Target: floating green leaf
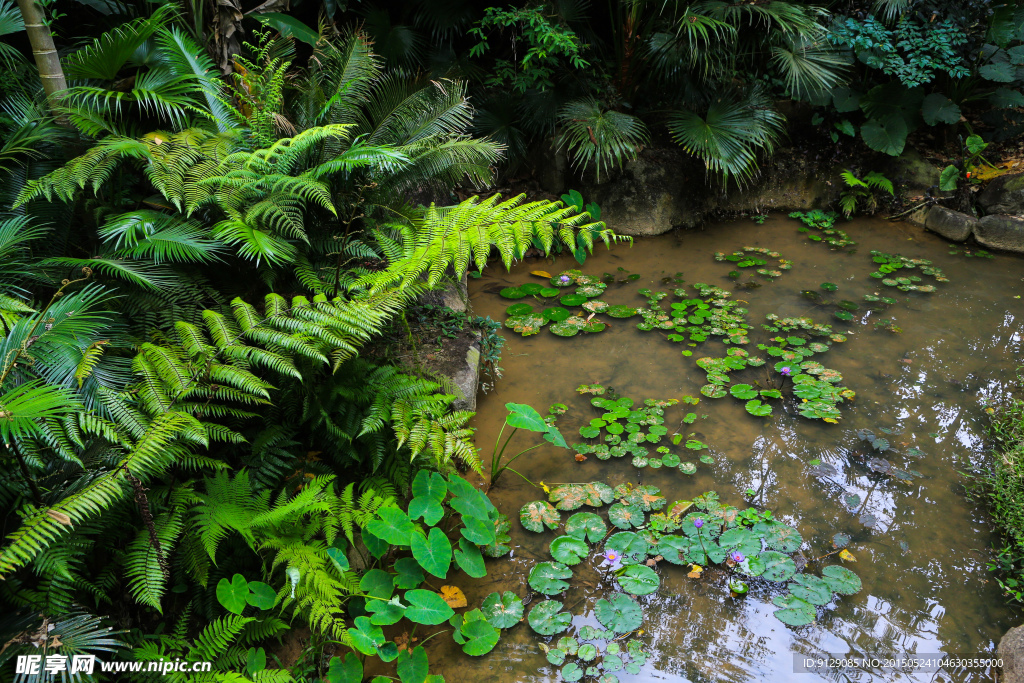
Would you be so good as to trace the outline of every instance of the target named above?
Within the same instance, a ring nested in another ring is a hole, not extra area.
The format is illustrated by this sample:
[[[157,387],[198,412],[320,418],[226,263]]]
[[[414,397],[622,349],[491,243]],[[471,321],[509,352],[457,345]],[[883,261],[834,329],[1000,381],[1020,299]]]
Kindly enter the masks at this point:
[[[635,308],[623,305],[611,305],[604,313],[613,318],[626,318],[631,317],[637,314],[637,309]]]
[[[576,538],[594,543],[598,542],[603,539],[607,529],[605,522],[597,514],[586,512],[581,512],[573,515],[568,519],[565,525],[565,530],[567,534]]]
[[[502,289],[499,293],[501,297],[509,299],[520,299],[526,297],[528,294],[519,288],[510,287]]]
[[[759,574],[768,580],[776,582],[784,582],[789,580],[796,572],[796,567],[794,561],[788,556],[780,552],[770,550],[761,553],[758,557],[764,564],[764,570]],[[754,568],[752,562],[750,567]]]
[[[521,508],[520,515],[520,519],[523,527],[530,531],[538,533],[542,532],[546,526],[549,529],[553,530],[557,529],[561,519],[558,511],[546,501],[533,501],[526,504]]]
[[[533,313],[533,308],[531,305],[524,303],[516,303],[518,304],[513,304],[506,308],[506,314],[510,316],[517,316]]]
[[[798,531],[789,525],[779,522],[772,521],[770,522],[762,522],[754,526],[754,532],[762,535],[768,547],[773,550],[789,553],[799,550],[803,540]]]
[[[528,623],[534,631],[541,635],[553,635],[566,630],[571,626],[572,618],[569,613],[561,612],[563,604],[556,600],[545,600],[536,604],[531,610],[528,617]]]
[[[615,503],[609,509],[608,513],[610,522],[615,526],[621,529],[630,529],[634,527],[641,527],[644,523],[644,514],[642,508],[637,505],[626,505],[622,503]]]
[[[563,592],[569,588],[569,583],[563,580],[572,577],[572,571],[564,565],[556,562],[542,562],[534,566],[529,575],[528,582],[533,589],[546,595],[553,595]]]
[[[773,613],[779,621],[791,626],[801,626],[813,623],[816,617],[816,611],[813,605],[791,594],[774,597],[773,603],[780,608]]]
[[[826,581],[816,576],[805,574],[798,574],[794,576],[790,585],[790,591],[793,595],[814,605],[826,605],[832,600],[832,590]]]
[[[746,411],[754,416],[763,417],[770,415],[772,412],[772,407],[758,399],[754,399],[747,402],[745,406]]]
[[[522,619],[524,612],[523,600],[511,591],[507,591],[502,594],[495,592],[487,596],[483,601],[481,609],[486,620],[493,626],[500,629],[510,628],[518,623]]]
[[[585,542],[573,536],[567,535],[554,538],[550,545],[550,551],[553,558],[557,561],[568,566],[573,566],[580,563],[589,553],[589,548]]]
[[[619,532],[611,536],[605,544],[606,550],[612,550],[618,552],[622,563],[628,565],[637,564],[646,560],[649,548],[649,544],[642,536],[632,532]]]
[[[584,669],[574,662],[570,662],[563,667],[560,673],[562,680],[568,683],[573,683],[580,680],[584,674]]]
[[[756,398],[758,395],[758,391],[748,384],[737,384],[730,387],[730,393],[736,398],[743,400],[748,400]]]
[[[862,587],[862,583],[859,577],[852,571],[844,567],[837,565],[831,565],[824,568],[822,572],[824,580],[833,591],[842,595],[852,595],[860,591]]]
[[[481,610],[473,610],[464,615],[464,620],[460,629],[463,636],[466,640],[462,647],[464,652],[472,656],[481,656],[493,650],[500,638],[500,630],[489,622],[481,612]]]
[[[639,564],[633,564],[626,567],[616,578],[623,590],[634,595],[647,595],[656,591],[660,585],[660,580],[657,574],[649,567]]]
[[[598,620],[605,628],[620,633],[625,633],[638,629],[643,619],[642,609],[636,601],[624,594],[615,594],[609,599],[599,599],[595,606],[595,614]]]

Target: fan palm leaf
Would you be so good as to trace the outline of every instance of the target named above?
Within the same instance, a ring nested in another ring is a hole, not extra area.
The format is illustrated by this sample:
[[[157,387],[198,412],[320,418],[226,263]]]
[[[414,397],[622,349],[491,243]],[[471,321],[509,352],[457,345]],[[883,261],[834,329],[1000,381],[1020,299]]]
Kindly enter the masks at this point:
[[[612,164],[621,168],[623,161],[634,159],[650,137],[642,121],[636,117],[606,108],[594,98],[589,97],[568,103],[560,112],[559,117],[563,130],[558,142],[559,147],[566,147],[577,167],[593,167],[599,180],[602,170],[607,172]]]

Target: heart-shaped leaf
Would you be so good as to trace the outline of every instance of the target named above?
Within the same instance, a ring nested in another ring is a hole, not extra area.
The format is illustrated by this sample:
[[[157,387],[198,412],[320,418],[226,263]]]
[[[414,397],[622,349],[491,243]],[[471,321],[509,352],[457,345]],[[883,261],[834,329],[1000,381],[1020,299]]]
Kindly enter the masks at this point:
[[[536,432],[548,432],[548,426],[541,416],[535,409],[530,406],[525,404],[507,403],[505,406],[510,412],[506,419],[506,423],[510,426]]]
[[[630,529],[634,527],[641,527],[644,523],[644,514],[642,508],[637,505],[626,505],[622,503],[615,503],[608,509],[609,521],[615,526],[621,529]]]
[[[509,590],[501,594],[494,592],[487,596],[482,603],[482,612],[485,618],[492,626],[502,629],[510,628],[518,623],[522,619],[524,612],[523,600]]]
[[[265,583],[256,581],[248,582],[248,587],[251,592],[247,595],[246,599],[249,604],[260,609],[272,609],[276,601],[276,591],[269,585]]]
[[[816,576],[805,574],[798,574],[794,576],[790,585],[790,591],[793,595],[814,605],[826,605],[831,601],[833,592],[827,582],[821,578]]]
[[[470,576],[474,578],[483,578],[486,574],[486,568],[483,557],[479,548],[475,545],[463,538],[459,540],[459,547],[454,552],[454,557],[460,568]]]
[[[425,470],[420,470],[417,474],[412,483],[412,493],[414,497],[422,497],[434,500],[438,503],[443,503],[448,491],[447,485],[443,476],[436,472],[428,472]]]
[[[347,631],[354,648],[363,654],[368,655],[373,655],[377,653],[378,646],[383,645],[385,640],[381,627],[373,624],[369,617],[361,616],[354,619],[355,628],[349,628]]]
[[[576,538],[594,543],[598,542],[603,539],[608,527],[598,514],[587,512],[581,512],[573,515],[568,519],[565,525],[565,530],[567,534]]]
[[[779,582],[784,582],[790,579],[796,572],[796,566],[792,559],[788,556],[780,552],[774,551],[765,551],[758,556],[759,560],[764,563],[764,570],[759,574],[770,581]]]
[[[361,683],[363,676],[363,668],[362,663],[356,654],[352,652],[348,652],[343,659],[336,657],[331,658],[326,676],[327,683]]]
[[[480,610],[473,610],[465,615],[461,630],[466,641],[462,647],[464,652],[472,656],[481,656],[491,651],[496,645],[500,638],[500,631],[485,619]]]
[[[632,532],[619,532],[611,536],[605,544],[606,550],[617,551],[622,563],[627,565],[638,564],[646,560],[649,548],[647,541],[641,536]]]
[[[528,582],[531,588],[546,595],[553,595],[563,592],[569,588],[569,583],[563,580],[572,577],[572,571],[564,565],[556,562],[542,562],[534,566],[529,575]]]
[[[775,611],[774,615],[783,623],[793,626],[801,626],[813,623],[816,617],[816,611],[813,605],[791,594],[774,597],[773,603],[781,609]]]
[[[635,630],[641,625],[643,618],[642,609],[636,601],[623,594],[615,594],[609,599],[599,599],[595,606],[595,614],[599,622],[607,629],[620,633],[624,633]]]
[[[240,615],[246,606],[249,593],[249,585],[245,578],[240,574],[234,574],[230,581],[226,578],[221,578],[216,587],[216,596],[219,603],[230,612]]]
[[[436,527],[430,529],[429,535],[425,537],[421,534],[417,533],[412,536],[411,548],[413,556],[423,569],[435,576],[442,579],[446,577],[452,558],[452,546],[443,532]]]
[[[399,658],[399,662],[397,666],[397,672],[401,683],[425,683],[427,679],[429,663],[427,654],[423,646],[418,646],[406,656],[404,652]]]
[[[409,517],[413,520],[422,518],[428,526],[433,526],[439,522],[444,514],[443,508],[439,502],[432,498],[425,496],[419,496],[412,499],[409,504],[408,511]]]
[[[406,590],[418,587],[424,580],[424,574],[422,568],[414,558],[406,557],[397,560],[393,566],[397,574],[394,578],[395,586],[399,589]]]
[[[521,508],[520,515],[520,519],[523,527],[530,531],[538,533],[542,532],[545,526],[549,529],[553,530],[557,529],[560,522],[560,515],[556,509],[549,503],[545,501],[533,501],[526,504]]]
[[[366,528],[378,538],[392,545],[403,546],[410,545],[411,537],[418,534],[415,526],[406,513],[395,507],[384,507],[377,511],[377,518],[370,521]]]
[[[656,591],[660,585],[660,580],[658,576],[651,568],[644,565],[637,564],[628,566],[616,577],[618,582],[622,589],[628,593],[635,595],[647,595]]]
[[[406,601],[409,605],[406,611],[406,617],[416,623],[428,625],[438,625],[449,619],[455,613],[452,609],[439,594],[429,590],[421,589],[408,590],[404,595]]]
[[[359,585],[361,591],[366,594],[376,598],[386,600],[390,599],[394,591],[394,580],[392,575],[380,569],[370,569],[361,579]]]
[[[545,600],[536,604],[529,613],[528,622],[532,629],[540,635],[553,635],[566,630],[572,625],[572,616],[568,613],[560,611],[564,605],[560,602],[555,600]]]
[[[824,580],[833,591],[842,595],[852,595],[860,591],[862,587],[861,579],[853,572],[847,568],[837,565],[831,565],[823,568],[822,573]]]
[[[550,551],[553,558],[557,561],[568,566],[573,566],[580,563],[589,554],[589,547],[585,542],[573,536],[566,535],[555,538],[550,545]]]

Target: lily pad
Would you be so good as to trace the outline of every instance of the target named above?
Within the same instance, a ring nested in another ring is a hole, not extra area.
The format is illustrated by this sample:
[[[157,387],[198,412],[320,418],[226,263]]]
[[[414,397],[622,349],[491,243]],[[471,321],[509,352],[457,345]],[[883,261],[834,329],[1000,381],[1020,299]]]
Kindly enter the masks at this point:
[[[542,562],[534,566],[529,575],[528,582],[531,588],[546,595],[553,595],[561,593],[569,588],[569,583],[563,580],[572,577],[572,571],[564,565],[556,562]]]
[[[552,322],[562,322],[571,316],[571,312],[566,308],[558,306],[549,307],[540,312],[541,317]]]
[[[581,512],[573,515],[568,519],[565,525],[565,530],[567,534],[578,539],[591,542],[596,543],[603,539],[608,527],[599,515],[588,512]]]
[[[736,398],[743,400],[748,400],[756,398],[758,395],[758,391],[748,384],[737,384],[730,387],[730,393]]]
[[[684,462],[679,465],[679,470],[684,474],[691,475],[696,473],[697,469],[696,463],[688,462]]]
[[[577,509],[582,506],[587,499],[587,494],[582,484],[564,484],[550,488],[549,500],[554,503],[557,509],[569,511]]]
[[[862,587],[861,579],[852,571],[845,567],[837,565],[826,566],[822,571],[823,578],[831,590],[842,595],[852,595],[860,591]]]
[[[555,538],[551,543],[549,548],[552,556],[555,560],[568,566],[573,566],[580,563],[589,553],[589,547],[585,542],[573,536],[566,535]]]
[[[796,529],[786,524],[779,522],[769,522],[756,524],[753,531],[763,537],[769,549],[789,553],[798,551],[803,541],[802,537]]]
[[[518,623],[522,619],[524,612],[523,600],[510,590],[500,594],[496,592],[492,593],[485,598],[481,607],[485,619],[495,628],[504,629],[510,628]]]
[[[770,550],[760,553],[759,557],[764,563],[764,570],[759,574],[768,580],[776,582],[784,582],[789,580],[796,572],[796,566],[793,560],[789,556],[779,552]]]
[[[573,683],[580,680],[584,674],[584,669],[574,662],[570,662],[563,667],[560,673],[562,680],[568,683]]]
[[[640,564],[634,564],[626,567],[616,578],[622,589],[628,593],[640,596],[655,592],[660,587],[660,578],[651,568]]]
[[[598,620],[605,628],[618,633],[626,633],[637,629],[642,624],[643,618],[642,609],[636,601],[624,594],[615,594],[609,599],[599,599],[595,606],[595,614]]]
[[[521,299],[529,295],[520,288],[511,287],[502,289],[499,293],[500,296],[507,299]]]
[[[555,600],[545,600],[535,605],[529,613],[528,622],[532,629],[540,635],[553,635],[567,630],[571,626],[572,617],[569,613],[560,611],[564,605],[559,601]]]
[[[775,611],[774,615],[783,623],[792,626],[801,626],[813,623],[816,617],[816,611],[814,606],[808,602],[791,594],[774,597],[773,603],[781,609]]]
[[[826,605],[832,600],[832,592],[831,588],[826,581],[816,576],[805,574],[798,574],[793,577],[790,587],[790,591],[793,595],[806,601],[814,605]]]
[[[611,305],[604,313],[613,318],[626,318],[631,317],[637,314],[637,309],[629,306],[621,305]]]
[[[533,501],[521,507],[520,518],[522,524],[527,530],[539,533],[543,531],[545,526],[549,529],[553,530],[557,529],[561,519],[557,510],[545,501]]]
[[[513,304],[506,308],[506,314],[510,316],[517,316],[533,313],[533,308],[531,305],[524,303],[516,303],[518,304]]]
[[[559,322],[549,326],[549,331],[557,336],[566,337],[572,337],[579,333],[580,329],[578,326],[573,325],[563,322]]]
[[[667,467],[675,467],[679,466],[680,462],[679,456],[675,454],[670,453],[662,456],[662,463]]]
[[[547,298],[551,298],[559,295],[559,290],[555,288],[545,287],[540,290],[537,294],[540,296]]]
[[[610,522],[615,526],[621,529],[630,529],[634,527],[641,527],[644,523],[644,514],[642,508],[637,505],[626,505],[622,503],[615,503],[609,509],[608,513]]]
[[[717,384],[706,384],[700,388],[700,393],[709,398],[721,398],[726,396],[727,392],[725,388]]]
[[[632,532],[619,532],[611,536],[605,544],[606,550],[612,550],[618,552],[622,563],[628,565],[638,564],[646,560],[650,544],[640,535]]]
[[[764,417],[770,415],[772,412],[772,407],[758,399],[754,399],[747,402],[745,406],[746,411],[752,415],[760,417]]]
[[[582,304],[587,301],[587,297],[577,294],[561,296],[559,300],[563,306],[570,307],[580,306]]]

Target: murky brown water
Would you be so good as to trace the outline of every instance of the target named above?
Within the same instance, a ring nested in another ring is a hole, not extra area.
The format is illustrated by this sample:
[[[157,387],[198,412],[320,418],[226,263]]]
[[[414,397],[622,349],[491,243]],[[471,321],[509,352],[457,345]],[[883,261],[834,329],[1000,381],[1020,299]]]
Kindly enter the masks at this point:
[[[735,398],[701,399],[694,429],[717,459],[690,478],[671,468],[636,470],[627,458],[576,463],[572,452],[543,446],[516,463],[534,482],[631,481],[657,485],[671,501],[717,490],[724,502],[745,509],[744,490],[757,489],[756,501],[801,531],[808,556],[825,553],[835,532],[849,533],[864,589],[856,596],[839,598],[816,624],[792,630],[776,620],[768,591],[731,599],[722,574],[709,570],[700,581],[686,578],[686,568],[661,563],[662,588],[639,601],[645,606],[644,636],[652,656],[639,676],[619,672],[621,681],[898,681],[989,680],[985,674],[865,671],[855,674],[794,673],[793,654],[929,653],[992,654],[1001,634],[1019,621],[986,572],[987,552],[994,540],[983,512],[966,500],[960,473],[981,459],[985,424],[983,401],[999,398],[1021,361],[1024,315],[1024,260],[1002,254],[991,260],[949,255],[945,241],[905,224],[863,219],[842,226],[858,244],[856,255],[836,252],[804,238],[796,221],[779,215],[760,226],[746,220],[711,226],[705,231],[671,234],[597,252],[582,269],[596,275],[622,267],[642,276],[637,282],[610,286],[601,298],[612,304],[644,305],[637,288],[672,291],[659,280],[680,270],[688,283],[704,282],[731,289],[730,264],[714,261],[712,254],[748,246],[770,247],[796,265],[773,283],[733,295],[750,303],[748,321],[757,329],[767,314],[811,316],[851,335],[818,360],[839,371],[858,397],[837,426],[776,411],[770,419],[752,417]],[[638,332],[635,318],[615,322],[605,333],[562,339],[546,331],[525,339],[509,331],[497,391],[478,397],[477,441],[486,459],[511,401],[531,404],[542,412],[554,401],[571,406],[558,424],[569,441],[596,410],[574,391],[580,383],[601,383],[637,400],[697,395],[705,375],[693,362],[703,355],[723,355],[724,346],[709,340],[688,359],[658,332]],[[838,298],[856,300],[883,287],[872,277],[871,249],[930,259],[952,280],[931,294],[881,292],[901,299],[889,312],[844,324],[798,294],[827,280],[839,284]],[[544,640],[523,623],[505,632],[496,650],[479,659],[465,656],[450,641],[432,656],[432,670],[450,681],[558,681],[558,669],[548,664],[539,646]],[[471,607],[497,589],[529,594],[525,576],[535,561],[548,559],[547,546],[554,534],[527,533],[518,522],[519,507],[544,495],[508,472],[491,497],[513,521],[513,558],[488,562],[489,576],[479,582],[462,578]],[[912,467],[925,475],[909,484],[887,481],[873,487],[865,469],[851,466],[849,454],[865,447],[853,434],[858,428],[891,428],[897,466]],[[484,290],[537,280],[528,271],[578,267],[572,259],[520,263],[510,275],[498,269],[469,284],[475,312],[503,322],[508,301]],[[577,566],[572,587],[563,600],[575,616],[574,625],[595,624],[593,605],[610,587]],[[878,522],[868,529],[842,502],[846,493],[859,493]],[[898,336],[872,327],[878,317],[892,317],[904,331]],[[823,478],[810,471],[813,458],[835,466],[837,474]],[[666,427],[677,424],[683,413],[678,406],[666,410]],[[517,434],[519,448],[537,443],[530,434]],[[916,459],[901,454],[912,445],[926,454]],[[750,339],[754,345],[768,335],[755,330]]]

